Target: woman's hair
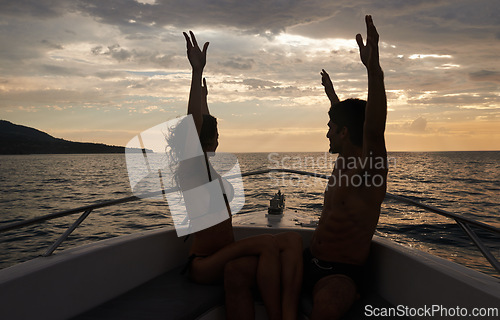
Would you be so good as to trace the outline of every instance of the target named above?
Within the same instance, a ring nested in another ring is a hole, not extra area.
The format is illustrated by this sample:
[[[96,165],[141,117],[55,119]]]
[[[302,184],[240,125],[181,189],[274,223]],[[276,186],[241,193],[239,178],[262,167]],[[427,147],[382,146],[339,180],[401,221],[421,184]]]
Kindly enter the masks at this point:
[[[161,169],[173,179],[164,182],[167,186],[181,187],[187,181],[192,181],[191,175],[197,171],[189,170],[193,165],[193,161],[201,156],[189,157],[186,160],[186,153],[191,154],[193,150],[193,141],[187,141],[192,135],[189,134],[190,129],[189,122],[189,117],[182,117],[181,119],[167,128],[163,134],[166,140],[165,153],[165,159],[167,166]],[[200,143],[203,150],[211,146],[217,137],[217,122],[216,118],[208,114],[204,114],[202,127],[200,133]],[[201,155],[203,165],[205,165],[205,158]],[[184,179],[179,177],[184,175]]]
[[[214,143],[214,139],[216,139],[217,131],[217,119],[214,117],[208,114],[203,114],[203,122],[200,133],[200,142],[203,150],[204,149],[205,149]]]
[[[350,141],[355,145],[362,146],[363,142],[363,136],[365,116],[366,101],[358,99],[348,99],[332,105],[329,111],[330,120],[337,125],[339,132],[343,127],[347,127],[349,133]]]

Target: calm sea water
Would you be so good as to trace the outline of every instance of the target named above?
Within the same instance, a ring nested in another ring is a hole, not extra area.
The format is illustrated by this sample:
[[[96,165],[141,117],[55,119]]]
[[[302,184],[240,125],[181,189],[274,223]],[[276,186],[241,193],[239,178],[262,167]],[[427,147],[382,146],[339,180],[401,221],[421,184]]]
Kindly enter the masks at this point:
[[[94,154],[90,155],[34,155],[0,156],[0,225],[14,222],[107,200],[122,198],[132,195],[129,185],[124,154]],[[458,214],[500,227],[500,152],[433,152],[429,153],[390,153],[390,167],[388,191]],[[376,234],[407,246],[423,250],[494,276],[499,276],[478,251],[453,220],[393,201],[385,201]],[[172,225],[166,201],[158,200],[143,200],[95,210],[58,250],[125,234]],[[272,195],[279,189],[287,195],[287,208],[312,219],[317,218],[321,211],[326,180],[278,173],[244,178],[245,202],[242,212],[266,209]],[[79,214],[0,234],[0,269],[41,255],[57,239],[76,218]],[[335,156],[323,153],[249,153],[237,154],[242,172],[276,167],[330,174]],[[496,257],[500,260],[500,236],[478,230],[478,234]]]

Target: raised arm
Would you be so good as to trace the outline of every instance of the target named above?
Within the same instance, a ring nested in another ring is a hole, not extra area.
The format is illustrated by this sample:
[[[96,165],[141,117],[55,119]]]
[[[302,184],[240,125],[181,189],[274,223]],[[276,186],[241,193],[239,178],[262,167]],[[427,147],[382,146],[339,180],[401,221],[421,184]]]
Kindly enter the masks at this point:
[[[203,122],[202,103],[202,76],[206,61],[206,54],[209,43],[207,42],[203,45],[203,50],[200,50],[194,34],[190,31],[191,40],[185,32],[183,32],[186,41],[187,51],[187,55],[192,68],[192,78],[188,106],[188,111],[187,113],[193,116],[195,124],[198,134],[200,134]]]
[[[209,111],[207,98],[208,94],[208,89],[205,78],[203,78],[202,95],[202,102],[201,111],[202,115],[206,114],[210,114]]]
[[[334,90],[333,84],[328,73],[327,73],[323,68],[321,73],[320,73],[322,77],[322,85],[324,86],[325,92],[329,99],[332,105],[336,103],[341,102],[340,101]]]
[[[363,157],[376,156],[380,156],[386,159],[387,155],[384,136],[387,112],[387,102],[384,81],[384,75],[379,62],[379,50],[378,46],[379,36],[374,24],[371,16],[367,15],[365,19],[367,28],[367,34],[366,45],[364,45],[362,36],[359,33],[356,38],[359,47],[361,59],[367,69],[368,79],[368,96],[365,114],[363,145]]]

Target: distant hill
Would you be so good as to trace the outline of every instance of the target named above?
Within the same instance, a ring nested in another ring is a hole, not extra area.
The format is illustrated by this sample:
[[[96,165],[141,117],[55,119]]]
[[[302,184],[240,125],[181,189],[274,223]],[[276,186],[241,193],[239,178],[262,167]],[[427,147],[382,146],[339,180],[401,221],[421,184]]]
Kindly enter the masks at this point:
[[[124,147],[95,143],[90,143],[74,142],[62,139],[56,138],[46,133],[36,129],[20,125],[17,125],[5,120],[0,120],[0,154],[63,154],[102,153],[124,153],[125,149]],[[136,150],[140,153],[140,148]]]

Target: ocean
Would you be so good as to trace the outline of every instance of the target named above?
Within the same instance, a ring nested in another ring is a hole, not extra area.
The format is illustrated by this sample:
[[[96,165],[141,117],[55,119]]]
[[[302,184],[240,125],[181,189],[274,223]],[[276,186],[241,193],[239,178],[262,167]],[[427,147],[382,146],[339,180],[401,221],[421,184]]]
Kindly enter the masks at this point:
[[[0,156],[0,226],[39,216],[109,200],[132,196],[128,178],[124,154],[71,154],[67,155],[18,155]],[[409,152],[389,153],[389,163],[388,192],[399,195],[495,226],[500,228],[500,151],[485,152]],[[418,249],[448,259],[493,276],[500,277],[453,220],[407,205],[391,200],[385,200],[376,234],[406,246]],[[166,201],[147,199],[95,210],[89,216],[57,250],[60,250],[116,236],[167,226],[173,227]],[[273,194],[279,190],[287,195],[287,210],[293,210],[307,218],[317,219],[321,211],[326,180],[316,178],[279,173],[244,177],[245,201],[241,213],[247,213],[257,210],[265,210]],[[79,215],[77,214],[12,231],[0,233],[0,269],[37,257],[44,253]],[[331,173],[336,156],[325,153],[236,153],[242,172],[273,168],[285,168],[327,174]],[[495,256],[500,260],[500,236],[473,228]]]

